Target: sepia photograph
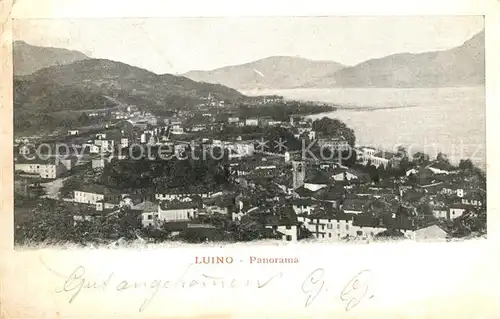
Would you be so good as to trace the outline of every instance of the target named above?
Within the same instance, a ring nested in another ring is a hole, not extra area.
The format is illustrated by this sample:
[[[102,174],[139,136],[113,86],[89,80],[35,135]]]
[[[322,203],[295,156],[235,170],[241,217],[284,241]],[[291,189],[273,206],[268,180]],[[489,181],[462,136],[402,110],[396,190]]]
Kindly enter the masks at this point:
[[[334,245],[408,241],[459,241],[487,237],[485,86],[485,28],[483,15],[437,16],[396,16],[139,18],[21,19],[12,20],[13,94],[14,237],[16,249],[52,247],[163,247],[208,244],[285,244],[320,242]],[[249,258],[250,263],[297,263],[297,258]],[[230,263],[229,258],[198,256],[194,263]]]
[[[494,318],[498,310],[499,285],[495,247],[498,204],[494,195],[500,175],[497,166],[495,139],[500,128],[495,122],[499,100],[496,34],[500,28],[500,5],[492,0],[373,1],[257,0],[250,2],[175,0],[86,0],[6,0],[0,3],[1,65],[1,164],[0,318],[372,318],[376,319],[451,318]]]

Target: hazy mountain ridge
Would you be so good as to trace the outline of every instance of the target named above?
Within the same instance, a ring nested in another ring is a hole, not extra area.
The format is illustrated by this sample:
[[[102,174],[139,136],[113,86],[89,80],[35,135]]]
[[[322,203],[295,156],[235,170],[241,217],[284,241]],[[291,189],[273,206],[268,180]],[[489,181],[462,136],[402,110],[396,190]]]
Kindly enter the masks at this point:
[[[366,61],[351,67],[347,67],[332,73],[316,81],[313,81],[302,87],[315,88],[344,87],[434,87],[483,85],[485,80],[485,63],[484,30],[459,46],[448,50],[420,53],[401,53]]]
[[[61,48],[47,47],[43,47],[31,45],[23,41],[15,41],[13,44],[13,63],[14,75],[25,75],[30,74],[47,67],[72,63],[76,61],[90,59],[88,56],[80,52]]]
[[[249,89],[278,89],[293,88],[322,77],[345,67],[341,64],[333,61],[316,61],[302,58],[286,56],[273,56],[243,64],[224,67],[208,71],[191,71],[184,74],[184,76],[196,81],[211,83],[218,83],[233,88],[246,90]]]
[[[194,101],[206,96],[210,93],[217,98],[227,100],[244,96],[236,90],[219,85],[204,83],[198,83],[187,78],[168,74],[159,75],[149,71],[122,63],[103,59],[87,59],[64,65],[45,68],[29,75],[15,77],[15,84],[23,84],[24,90],[17,90],[16,99],[18,98],[22,101],[45,95],[70,89],[82,92],[82,94],[98,94],[110,96],[115,98],[140,97],[149,102],[142,106],[155,105],[169,107],[169,98],[173,96],[185,97]],[[70,104],[67,109],[74,109]],[[22,91],[28,96],[22,96]]]
[[[14,76],[14,124],[16,132],[35,129],[49,131],[56,129],[66,120],[64,115],[52,113],[63,111],[68,112],[95,109],[105,109],[117,106],[111,101],[116,101],[124,105],[136,105],[142,110],[152,112],[156,114],[164,114],[173,109],[184,108],[188,109],[194,107],[210,94],[220,100],[231,101],[248,98],[236,90],[219,85],[196,82],[184,77],[167,74],[159,75],[146,70],[131,66],[124,63],[101,59],[87,59],[63,65],[44,68],[28,75]]]

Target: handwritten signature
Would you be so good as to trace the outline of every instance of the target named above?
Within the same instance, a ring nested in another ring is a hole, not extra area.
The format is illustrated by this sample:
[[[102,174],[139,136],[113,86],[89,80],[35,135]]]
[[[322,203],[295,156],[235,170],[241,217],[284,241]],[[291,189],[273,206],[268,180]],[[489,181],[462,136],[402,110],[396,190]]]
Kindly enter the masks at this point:
[[[347,311],[358,305],[365,297],[369,290],[369,285],[371,277],[371,270],[362,270],[353,277],[346,285],[342,291],[340,295],[340,299],[346,303],[346,311]],[[370,297],[370,299],[374,297],[372,294]]]
[[[359,272],[345,285],[340,294],[340,300],[346,303],[346,311],[350,310],[361,302],[365,298],[369,291],[369,284],[371,276],[371,270],[363,270]],[[309,307],[322,291],[326,290],[324,277],[325,271],[323,268],[317,268],[307,276],[302,285],[302,292],[306,294],[306,298],[305,307]],[[373,298],[372,294],[369,298]]]
[[[312,304],[312,303],[316,298],[322,290],[324,286],[324,272],[325,272],[323,268],[318,268],[308,275],[304,281],[302,285],[302,290],[307,296],[305,307],[307,307]]]

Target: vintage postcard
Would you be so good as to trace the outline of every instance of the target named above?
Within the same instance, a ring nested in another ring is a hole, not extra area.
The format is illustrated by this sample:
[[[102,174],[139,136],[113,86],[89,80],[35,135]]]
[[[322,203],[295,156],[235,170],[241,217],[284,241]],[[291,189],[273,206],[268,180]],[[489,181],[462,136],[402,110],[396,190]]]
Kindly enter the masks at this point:
[[[239,8],[214,1],[212,7],[195,0],[180,6],[171,2],[113,2],[116,6],[66,1],[21,1],[2,7],[2,176],[2,316],[6,318],[51,317],[185,317],[314,318],[334,316],[360,318],[492,318],[498,315],[492,218],[496,211],[495,187],[498,182],[494,144],[496,77],[494,39],[498,37],[499,16],[496,2],[436,1],[410,12],[391,1],[364,10],[313,7],[308,14],[297,0],[285,8],[258,4]]]

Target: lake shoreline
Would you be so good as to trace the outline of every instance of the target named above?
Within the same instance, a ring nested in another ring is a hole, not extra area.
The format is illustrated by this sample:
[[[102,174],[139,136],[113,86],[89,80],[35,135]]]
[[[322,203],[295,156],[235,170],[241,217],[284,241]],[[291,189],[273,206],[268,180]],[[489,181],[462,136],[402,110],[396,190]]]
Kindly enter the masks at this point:
[[[438,152],[446,153],[454,163],[462,159],[470,159],[479,167],[485,171],[486,165],[486,123],[485,87],[475,87],[390,89],[371,88],[367,89],[311,89],[264,91],[258,93],[263,94],[272,92],[287,99],[321,103],[334,107],[336,111],[305,115],[307,118],[316,119],[324,117],[335,118],[342,121],[356,132],[357,145],[370,145],[383,150],[393,150],[398,145],[408,146],[412,153],[423,151],[434,157]]]

